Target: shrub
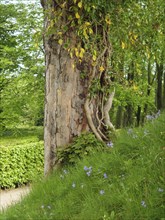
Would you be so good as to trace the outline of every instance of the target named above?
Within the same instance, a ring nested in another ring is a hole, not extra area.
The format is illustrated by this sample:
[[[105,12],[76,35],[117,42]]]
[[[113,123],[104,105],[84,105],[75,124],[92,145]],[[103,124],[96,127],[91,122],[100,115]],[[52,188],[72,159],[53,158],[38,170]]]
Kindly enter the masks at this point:
[[[100,141],[98,141],[93,133],[82,133],[80,136],[75,138],[72,144],[71,144],[65,148],[59,148],[57,154],[58,160],[63,164],[74,164],[76,163],[78,159],[82,159],[84,156],[88,155],[93,152],[93,150],[99,149],[98,150],[105,148],[105,144]]]
[[[15,187],[29,182],[32,181],[35,176],[40,174],[43,173],[43,161],[44,157],[43,142],[36,142],[38,143],[23,144],[25,145],[7,146],[9,147],[1,146],[0,149],[0,174],[1,172],[0,179],[0,187],[3,188]]]

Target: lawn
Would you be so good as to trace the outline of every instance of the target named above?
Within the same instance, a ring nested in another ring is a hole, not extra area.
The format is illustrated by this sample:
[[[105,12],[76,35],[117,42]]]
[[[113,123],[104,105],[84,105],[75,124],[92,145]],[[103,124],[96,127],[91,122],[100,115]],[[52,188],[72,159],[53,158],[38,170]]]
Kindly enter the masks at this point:
[[[116,139],[102,151],[95,151],[77,162],[76,165],[69,165],[55,171],[50,177],[40,180],[33,184],[32,192],[21,202],[0,214],[0,220],[6,220],[19,219],[26,220],[79,220],[137,220],[157,220],[165,220],[165,165],[164,161],[165,151],[165,114],[161,114],[157,119],[150,119],[144,127],[123,129],[117,135]]]

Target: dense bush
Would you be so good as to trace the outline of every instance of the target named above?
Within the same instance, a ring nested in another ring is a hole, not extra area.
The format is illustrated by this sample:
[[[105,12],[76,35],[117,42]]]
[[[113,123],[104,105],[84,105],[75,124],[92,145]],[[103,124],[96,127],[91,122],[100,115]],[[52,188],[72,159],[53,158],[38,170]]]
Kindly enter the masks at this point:
[[[43,157],[44,152],[43,147],[43,142],[37,142],[35,143],[31,143],[22,145],[10,146],[7,147],[3,146],[0,147],[0,174],[1,172],[0,179],[0,187],[3,188],[15,187],[30,182],[37,175],[41,174],[43,171],[43,161],[44,155]]]
[[[65,148],[59,148],[57,153],[59,162],[63,164],[74,164],[78,161],[77,160],[82,158],[87,155],[88,155],[95,150],[99,150],[104,148],[105,146],[106,145],[102,142],[98,141],[94,134],[92,133],[83,133],[78,137],[77,137],[72,141],[74,142]]]

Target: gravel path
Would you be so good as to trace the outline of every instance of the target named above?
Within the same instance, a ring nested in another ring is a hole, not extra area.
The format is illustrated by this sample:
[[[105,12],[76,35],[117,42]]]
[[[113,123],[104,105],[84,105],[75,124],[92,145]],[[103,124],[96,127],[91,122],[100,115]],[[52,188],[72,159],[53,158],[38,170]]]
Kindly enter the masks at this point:
[[[0,211],[4,210],[5,209],[9,206],[21,200],[21,198],[28,194],[30,191],[30,187],[26,186],[28,187],[23,187],[15,189],[9,190],[0,190]]]

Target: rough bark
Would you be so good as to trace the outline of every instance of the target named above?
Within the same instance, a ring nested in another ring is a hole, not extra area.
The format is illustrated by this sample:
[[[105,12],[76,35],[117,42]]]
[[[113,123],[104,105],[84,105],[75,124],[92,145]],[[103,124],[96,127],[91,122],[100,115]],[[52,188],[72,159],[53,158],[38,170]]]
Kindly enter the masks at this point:
[[[85,91],[86,85],[85,81],[82,81],[80,77],[80,71],[74,68],[74,60],[69,57],[66,51],[62,49],[62,47],[53,40],[45,41],[46,61],[46,83],[45,106],[45,127],[44,131],[45,149],[45,173],[52,169],[57,161],[56,160],[56,148],[60,146],[62,147],[69,143],[74,137],[80,134],[83,130],[87,130],[88,128],[87,122],[84,110],[85,96]]]

